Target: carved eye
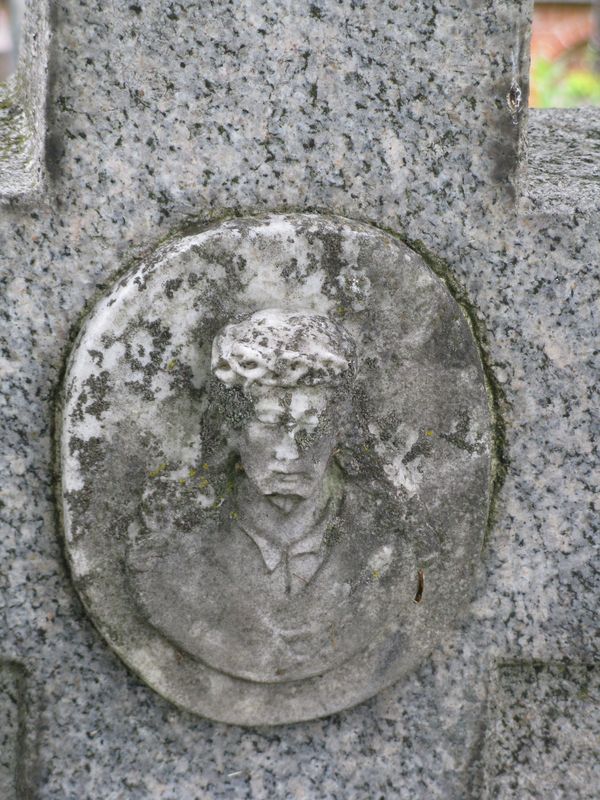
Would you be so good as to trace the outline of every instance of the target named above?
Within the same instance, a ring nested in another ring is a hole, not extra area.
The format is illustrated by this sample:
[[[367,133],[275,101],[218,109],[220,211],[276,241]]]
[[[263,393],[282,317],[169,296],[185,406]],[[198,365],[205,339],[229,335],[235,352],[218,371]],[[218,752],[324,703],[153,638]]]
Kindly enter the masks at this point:
[[[298,361],[295,361],[290,364],[290,368],[293,370],[295,370],[299,369],[301,365],[300,364]]]
[[[260,411],[257,415],[257,419],[261,424],[266,425],[273,426],[278,425],[281,421],[282,415],[276,411],[263,411],[261,414]]]
[[[215,369],[222,370],[228,370],[230,369],[230,365],[226,360],[222,359],[220,359]]]
[[[257,417],[259,423],[265,426],[274,427],[278,426],[280,421],[279,419],[270,417],[261,417]]]
[[[243,369],[248,370],[253,370],[257,368],[259,364],[255,361],[250,360],[246,360],[241,362],[240,361],[240,365]]]
[[[302,431],[307,434],[315,430],[319,423],[319,419],[316,415],[311,417],[306,417],[298,423],[302,426]]]

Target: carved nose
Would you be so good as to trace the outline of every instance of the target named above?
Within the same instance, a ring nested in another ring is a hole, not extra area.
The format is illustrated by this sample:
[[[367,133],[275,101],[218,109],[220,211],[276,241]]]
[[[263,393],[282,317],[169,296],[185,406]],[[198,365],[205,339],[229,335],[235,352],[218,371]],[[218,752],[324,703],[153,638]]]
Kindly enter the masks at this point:
[[[285,433],[275,448],[274,453],[276,460],[281,461],[292,461],[298,459],[300,454],[295,439],[293,430],[292,430]]]

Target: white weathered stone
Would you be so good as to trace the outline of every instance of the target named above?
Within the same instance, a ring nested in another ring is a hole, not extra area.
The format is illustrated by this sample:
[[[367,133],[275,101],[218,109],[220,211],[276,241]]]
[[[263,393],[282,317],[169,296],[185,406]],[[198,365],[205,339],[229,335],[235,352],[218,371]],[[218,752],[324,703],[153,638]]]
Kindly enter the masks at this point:
[[[328,714],[371,695],[420,663],[465,605],[464,584],[473,577],[487,520],[491,474],[491,414],[479,352],[463,311],[440,279],[398,240],[367,226],[315,215],[290,215],[231,221],[178,240],[130,270],[92,311],[78,339],[66,374],[61,437],[65,534],[75,584],[98,627],[118,653],[159,692],[194,711],[219,719],[249,724],[293,721]]]

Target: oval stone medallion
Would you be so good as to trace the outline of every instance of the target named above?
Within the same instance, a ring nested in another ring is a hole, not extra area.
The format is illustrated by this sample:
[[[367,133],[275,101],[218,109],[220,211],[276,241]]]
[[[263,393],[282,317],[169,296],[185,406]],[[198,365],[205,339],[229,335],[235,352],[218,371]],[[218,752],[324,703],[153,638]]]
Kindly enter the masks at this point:
[[[492,427],[485,380],[477,346],[463,310],[420,256],[389,234],[349,220],[305,214],[231,220],[170,241],[120,279],[86,319],[68,362],[62,402],[60,449],[64,534],[73,580],[90,615],[107,642],[146,683],[179,706],[217,720],[248,725],[293,722],[330,714],[367,698],[418,666],[461,612],[480,552],[489,507]]]

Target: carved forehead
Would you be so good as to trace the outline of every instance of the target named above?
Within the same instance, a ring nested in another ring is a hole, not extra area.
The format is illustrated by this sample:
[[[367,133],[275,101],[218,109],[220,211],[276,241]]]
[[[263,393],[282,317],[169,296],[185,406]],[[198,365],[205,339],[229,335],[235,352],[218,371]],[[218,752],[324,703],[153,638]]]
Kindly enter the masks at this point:
[[[338,383],[343,375],[354,369],[355,347],[352,337],[336,322],[323,315],[306,312],[287,312],[277,309],[268,309],[256,313],[241,322],[225,326],[217,335],[213,343],[212,369],[218,378],[228,385],[240,385],[247,388],[253,384],[280,386],[331,384]]]
[[[326,386],[302,386],[285,388],[274,386],[265,386],[258,383],[252,386],[250,392],[256,412],[271,411],[279,413],[287,412],[293,417],[298,417],[308,412],[317,413],[324,411],[335,397],[335,390]]]

